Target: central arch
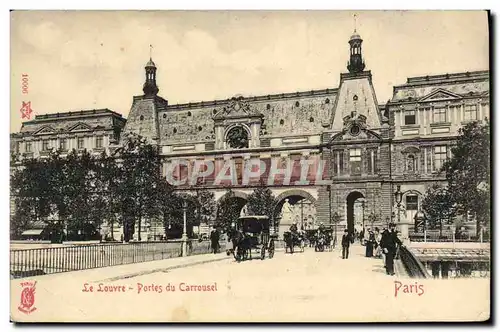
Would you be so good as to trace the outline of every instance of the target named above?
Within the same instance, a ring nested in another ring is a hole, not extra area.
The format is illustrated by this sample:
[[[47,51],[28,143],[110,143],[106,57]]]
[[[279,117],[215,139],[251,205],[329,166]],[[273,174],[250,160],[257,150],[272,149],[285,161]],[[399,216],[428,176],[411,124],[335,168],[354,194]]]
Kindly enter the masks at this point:
[[[299,228],[303,228],[305,229],[315,227],[316,221],[316,199],[307,191],[299,189],[295,189],[291,190],[287,190],[276,197],[275,215],[278,216],[276,221],[278,226],[278,232],[280,236],[289,229],[293,222],[296,222]]]
[[[357,191],[353,191],[348,195],[346,199],[347,211],[347,228],[349,233],[353,235],[355,228],[355,223],[356,219],[355,208],[356,203],[359,202],[360,199],[364,199],[364,195],[361,193]],[[360,219],[364,219],[364,215],[362,215]],[[362,214],[364,214],[364,211],[361,211]]]

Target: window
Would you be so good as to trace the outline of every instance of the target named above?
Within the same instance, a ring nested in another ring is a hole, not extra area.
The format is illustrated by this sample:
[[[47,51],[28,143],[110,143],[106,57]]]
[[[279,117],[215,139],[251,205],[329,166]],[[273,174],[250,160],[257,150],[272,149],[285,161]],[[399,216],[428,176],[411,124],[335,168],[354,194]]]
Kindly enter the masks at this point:
[[[407,195],[406,198],[406,210],[414,210],[414,211],[418,210],[418,196],[416,195]]]
[[[349,154],[350,152],[349,158],[350,166],[350,170],[351,174],[361,174],[361,149],[357,148],[358,149],[350,149]]]
[[[25,152],[32,152],[32,143],[30,142],[26,142],[25,148]]]
[[[477,105],[465,105],[464,108],[465,113],[464,114],[464,120],[467,121],[471,121],[478,120],[478,114]]]
[[[408,194],[406,197],[405,201],[406,213],[406,218],[409,220],[414,220],[415,214],[417,213],[418,209],[418,196],[414,194]]]
[[[415,110],[408,110],[404,112],[404,115],[405,125],[412,125],[416,124],[416,119]]]
[[[434,108],[433,113],[433,122],[436,123],[440,123],[447,122],[447,115],[446,108],[442,107],[444,108]]]
[[[49,144],[48,140],[43,140],[42,143],[42,151],[47,151],[49,148]]]
[[[342,150],[336,150],[338,151],[333,151],[333,171],[334,175],[341,175],[343,172],[344,166],[343,168],[344,158],[344,151]]]
[[[445,146],[435,146],[434,149],[434,154],[433,159],[434,163],[433,167],[433,171],[440,171],[443,165],[447,158],[447,147]]]
[[[483,119],[487,117],[488,118],[490,117],[489,112],[489,104],[482,104],[482,117]]]
[[[370,149],[367,154],[368,172],[370,174],[375,174],[377,171],[377,163],[378,165],[377,158],[377,149]]]
[[[60,150],[65,151],[67,150],[67,140],[65,139],[60,139],[60,147],[59,145]]]
[[[102,148],[103,146],[103,137],[101,136],[97,136],[96,139],[96,148]]]
[[[77,148],[79,149],[83,149],[84,147],[84,138],[82,137],[78,137],[77,140]]]

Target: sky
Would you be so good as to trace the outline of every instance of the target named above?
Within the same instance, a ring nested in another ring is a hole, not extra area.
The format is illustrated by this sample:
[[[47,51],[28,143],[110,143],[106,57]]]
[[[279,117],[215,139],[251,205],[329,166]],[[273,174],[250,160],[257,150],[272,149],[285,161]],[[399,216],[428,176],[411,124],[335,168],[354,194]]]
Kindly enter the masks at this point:
[[[235,95],[250,96],[338,87],[341,73],[347,72],[346,66],[349,55],[348,40],[355,27],[353,16],[357,14],[356,29],[363,39],[363,54],[367,70],[371,70],[378,103],[384,103],[392,97],[392,86],[406,83],[406,77],[489,69],[489,41],[487,12],[480,11],[248,11],[13,11],[11,17],[11,132],[19,131],[22,119],[20,109],[23,101],[30,101],[35,115],[89,109],[107,108],[127,116],[131,106],[133,95],[141,95],[145,75],[144,67],[151,54],[157,68],[157,82],[160,90],[159,94],[171,104],[229,98]],[[28,94],[22,94],[22,74],[28,75]]]

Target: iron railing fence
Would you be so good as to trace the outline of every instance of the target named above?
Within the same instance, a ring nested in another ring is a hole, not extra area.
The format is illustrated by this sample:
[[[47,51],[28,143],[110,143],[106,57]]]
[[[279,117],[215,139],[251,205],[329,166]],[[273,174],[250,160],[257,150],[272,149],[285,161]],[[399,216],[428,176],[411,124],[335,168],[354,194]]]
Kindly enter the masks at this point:
[[[453,279],[458,278],[489,278],[491,275],[491,261],[428,261],[424,263],[427,270],[430,275],[435,278],[442,278],[444,279],[449,278]]]
[[[182,257],[182,241],[170,241],[166,242],[145,242],[104,244],[74,245],[59,247],[28,249],[20,249],[10,250],[10,270],[11,278],[22,278],[31,276],[57,273],[73,271],[152,261],[178,257]],[[187,255],[193,255],[202,254],[210,252],[210,241],[188,241],[187,251]]]
[[[449,232],[444,232],[440,234],[439,231],[429,231],[424,234],[423,232],[410,232],[409,235],[410,241],[415,242],[469,242],[490,242],[490,238],[488,234],[484,233],[482,237],[471,233],[460,234],[453,237],[453,234]]]

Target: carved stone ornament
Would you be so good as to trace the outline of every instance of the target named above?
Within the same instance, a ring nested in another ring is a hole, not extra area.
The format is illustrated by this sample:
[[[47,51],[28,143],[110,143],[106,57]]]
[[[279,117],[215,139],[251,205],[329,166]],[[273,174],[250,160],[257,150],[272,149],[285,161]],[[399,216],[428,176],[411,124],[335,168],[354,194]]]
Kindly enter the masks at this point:
[[[349,133],[350,135],[354,137],[359,135],[360,133],[366,129],[366,117],[363,115],[359,115],[355,113],[357,112],[353,112],[352,114],[345,117],[344,117],[343,121],[344,123],[343,128],[343,132],[345,133]]]
[[[224,118],[228,117],[237,118],[242,118],[252,116],[260,116],[260,113],[250,106],[250,104],[241,96],[237,97],[233,97],[225,107],[214,116],[214,118]]]

